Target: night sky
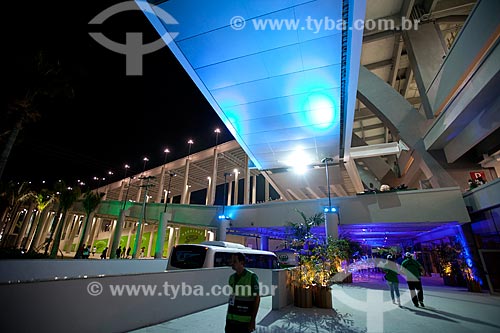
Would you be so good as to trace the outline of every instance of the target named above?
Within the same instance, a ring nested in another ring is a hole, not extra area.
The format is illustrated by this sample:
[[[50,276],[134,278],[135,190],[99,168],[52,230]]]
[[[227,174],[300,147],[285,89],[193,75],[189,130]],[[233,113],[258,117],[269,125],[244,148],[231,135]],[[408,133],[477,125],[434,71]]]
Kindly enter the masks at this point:
[[[37,52],[42,50],[49,60],[58,61],[74,92],[74,98],[52,100],[40,106],[41,119],[26,126],[20,134],[8,161],[2,180],[24,180],[53,182],[61,178],[70,184],[79,179],[88,182],[95,176],[106,177],[109,169],[115,173],[114,181],[123,178],[124,163],[131,165],[132,172],[141,173],[143,166],[143,157],[148,156],[147,169],[161,165],[165,159],[164,148],[169,147],[168,162],[188,155],[188,139],[193,139],[191,153],[203,150],[215,145],[214,128],[219,127],[222,132],[219,137],[219,143],[234,139],[210,105],[166,46],[155,52],[143,56],[143,76],[126,76],[125,55],[108,50],[90,37],[89,32],[102,32],[110,39],[124,44],[126,32],[142,32],[144,43],[156,40],[159,36],[141,11],[124,12],[111,17],[101,25],[89,25],[88,22],[103,10],[120,1],[37,1],[8,2],[5,10],[8,29],[7,36],[7,64],[4,84],[8,85],[6,101],[27,88],[26,74]],[[6,138],[0,137],[2,149]],[[5,132],[5,124],[0,124],[1,130]]]

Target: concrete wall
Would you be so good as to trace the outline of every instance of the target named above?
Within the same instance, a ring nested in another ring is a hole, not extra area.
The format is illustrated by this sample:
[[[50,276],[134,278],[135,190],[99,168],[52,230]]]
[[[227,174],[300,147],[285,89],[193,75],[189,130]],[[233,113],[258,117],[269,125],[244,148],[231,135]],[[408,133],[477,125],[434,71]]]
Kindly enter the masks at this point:
[[[234,272],[228,267],[220,268],[192,270],[179,270],[168,272],[73,279],[54,281],[7,284],[0,284],[0,297],[5,305],[0,313],[0,320],[3,332],[124,332],[159,323],[226,303],[229,295],[222,292],[227,284],[229,276]],[[135,296],[126,295],[118,296],[112,294],[110,286],[126,286],[138,288]],[[261,283],[272,284],[273,271],[269,270],[255,269]],[[168,293],[165,292],[165,285],[177,287],[178,293],[174,298],[173,289],[168,288]],[[128,263],[134,260],[122,260]],[[114,261],[106,261],[110,264]]]
[[[413,222],[437,222],[450,221],[469,222],[470,219],[464,204],[460,187],[381,193],[348,197],[340,197],[332,198],[332,205],[338,206],[340,219],[342,224],[354,224],[376,222],[392,222],[396,223]],[[300,221],[300,217],[294,209],[302,211],[308,216],[321,211],[328,203],[326,198],[316,200],[305,200],[290,202],[275,202],[264,205],[236,206],[226,207],[231,219],[232,227],[265,227],[285,225],[287,221]]]
[[[109,260],[98,260],[76,259],[72,260],[46,259],[36,259],[34,260],[23,259],[19,260],[0,260],[0,283],[4,283],[20,281],[38,281],[70,278],[93,277],[107,275],[115,275],[134,274],[164,272],[166,268],[168,260],[164,259],[153,260],[149,259]]]

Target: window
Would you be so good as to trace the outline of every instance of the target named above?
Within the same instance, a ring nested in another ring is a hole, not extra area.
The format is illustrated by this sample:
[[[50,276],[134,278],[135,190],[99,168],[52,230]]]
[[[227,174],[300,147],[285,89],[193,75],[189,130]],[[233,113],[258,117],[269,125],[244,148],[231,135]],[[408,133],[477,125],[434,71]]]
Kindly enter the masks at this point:
[[[170,265],[177,268],[184,269],[202,268],[204,263],[207,251],[207,248],[203,247],[195,246],[185,246],[174,248],[171,257],[171,261]]]

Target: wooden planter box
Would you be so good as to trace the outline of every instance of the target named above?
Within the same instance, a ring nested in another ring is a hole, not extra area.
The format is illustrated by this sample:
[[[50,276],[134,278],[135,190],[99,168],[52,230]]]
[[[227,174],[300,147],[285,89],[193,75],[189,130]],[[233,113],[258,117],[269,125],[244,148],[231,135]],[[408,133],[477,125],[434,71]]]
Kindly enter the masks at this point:
[[[308,288],[304,287],[294,286],[293,290],[294,306],[300,307],[303,308],[311,308],[313,305],[313,291],[311,287]]]
[[[313,305],[319,308],[325,308],[332,309],[332,294],[331,287],[324,286],[320,286],[316,285],[313,289],[314,290],[313,299]]]
[[[473,292],[481,292],[481,286],[479,282],[474,280],[467,280],[467,285],[468,291]]]

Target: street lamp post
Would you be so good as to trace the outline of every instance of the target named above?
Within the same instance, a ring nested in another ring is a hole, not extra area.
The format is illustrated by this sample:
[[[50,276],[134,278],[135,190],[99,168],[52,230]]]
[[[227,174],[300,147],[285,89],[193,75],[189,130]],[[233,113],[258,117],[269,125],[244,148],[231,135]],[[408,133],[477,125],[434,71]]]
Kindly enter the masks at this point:
[[[176,176],[176,173],[172,172],[169,172],[169,182],[167,188],[167,195],[165,200],[164,211],[165,212],[166,212],[168,203],[170,190],[171,186],[171,181],[173,176]]]
[[[157,177],[151,176],[149,176],[145,177],[141,177],[141,179],[145,179],[147,184],[141,185],[141,187],[145,187],[142,207],[141,212],[138,223],[136,233],[136,237],[134,243],[134,247],[132,257],[137,260],[138,251],[138,247],[140,244],[141,239],[142,241],[142,225],[143,221],[145,218],[147,195],[148,189],[149,187],[155,185],[153,184],[149,184],[150,180],[155,178]]]
[[[127,184],[127,189],[124,200],[123,201],[123,205],[122,209],[125,209],[127,198],[128,200],[128,195],[131,183],[131,179],[129,176],[128,186]],[[128,164],[125,164],[124,167],[125,171],[124,172],[124,180],[126,180],[126,178],[127,172],[130,167]]]
[[[144,173],[146,165],[149,160],[148,157],[144,157],[143,160],[144,161],[143,168],[143,173]]]
[[[327,189],[328,197],[328,209],[330,212],[332,208],[331,205],[331,199],[330,188],[329,177],[328,166],[328,162],[333,162],[333,158],[327,157],[324,158],[320,161],[325,164],[326,176]]]
[[[221,132],[219,128],[216,128],[214,131],[214,133],[216,133],[215,146],[217,149],[218,141],[218,137]]]
[[[231,173],[227,172],[225,172],[224,175],[224,180],[223,197],[222,218],[226,219],[225,212],[226,199],[226,195],[227,189],[226,191],[227,183],[227,176],[231,176]]]
[[[192,145],[194,142],[192,139],[189,139],[187,143],[189,144],[188,153],[188,158],[189,160]]]

